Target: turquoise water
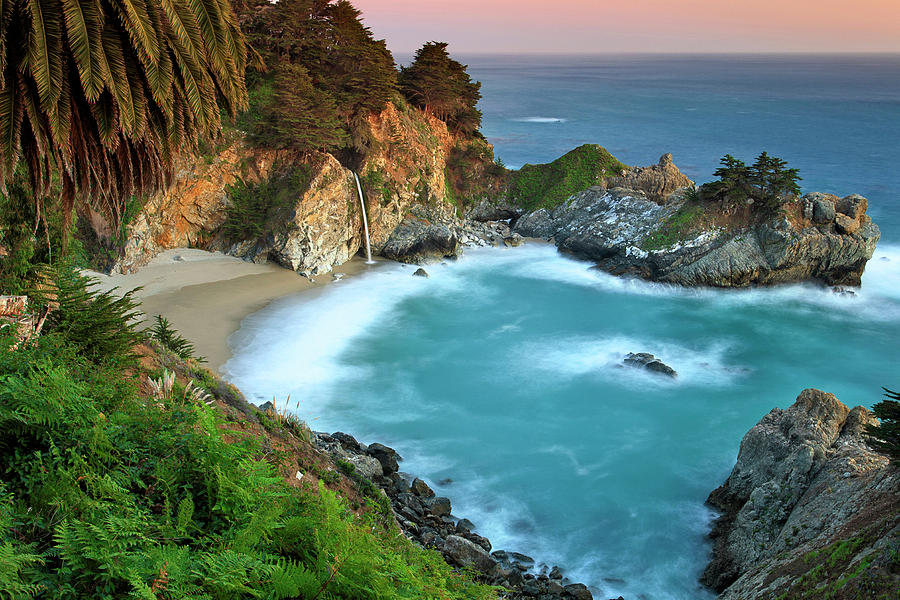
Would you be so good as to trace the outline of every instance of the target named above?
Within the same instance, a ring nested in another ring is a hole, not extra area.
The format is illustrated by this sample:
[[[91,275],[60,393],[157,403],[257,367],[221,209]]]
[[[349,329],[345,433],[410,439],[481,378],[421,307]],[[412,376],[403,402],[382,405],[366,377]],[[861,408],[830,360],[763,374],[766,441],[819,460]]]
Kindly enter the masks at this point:
[[[900,335],[900,58],[887,57],[469,57],[470,71],[484,83],[484,131],[509,166],[549,161],[582,142],[600,142],[629,164],[651,164],[666,150],[694,179],[707,180],[726,151],[748,160],[764,149],[800,168],[806,190],[865,194],[884,236],[857,295],[844,297],[810,285],[739,291],[689,290],[613,278],[540,244],[506,250],[469,251],[459,262],[428,267],[430,279],[411,277],[412,269],[382,262],[361,276],[278,302],[247,319],[230,341],[236,355],[223,370],[252,400],[300,399],[300,414],[315,430],[351,432],[363,441],[389,443],[405,457],[402,468],[425,478],[498,547],[516,550],[565,568],[569,577],[597,587],[600,597],[688,600],[713,597],[695,583],[711,550],[705,538],[712,515],[703,504],[708,493],[728,477],[744,433],[773,407],[787,407],[806,386],[833,392],[846,404],[873,405],[884,386],[899,388],[897,341]],[[676,382],[619,366],[626,352],[652,352],[679,371]]]
[[[457,263],[429,267],[430,279],[411,277],[412,269],[383,263],[364,275],[276,303],[247,319],[230,342],[237,352],[224,371],[255,403],[288,396],[300,400],[300,414],[315,430],[352,432],[365,442],[379,441],[395,447],[404,456],[403,469],[424,477],[440,493],[452,497],[455,514],[469,518],[496,546],[525,552],[615,596],[682,599],[707,597],[695,582],[710,552],[704,538],[711,515],[702,502],[731,470],[742,435],[772,407],[787,407],[806,386],[832,391],[846,403],[871,405],[879,397],[880,385],[896,385],[896,340],[900,338],[900,247],[888,247],[877,253],[858,296],[839,296],[821,288],[793,286],[771,290],[726,292],[687,290],[614,278],[558,254],[552,246],[532,245],[517,249],[470,251]],[[653,352],[680,373],[675,382],[619,365],[625,353],[633,351]]]

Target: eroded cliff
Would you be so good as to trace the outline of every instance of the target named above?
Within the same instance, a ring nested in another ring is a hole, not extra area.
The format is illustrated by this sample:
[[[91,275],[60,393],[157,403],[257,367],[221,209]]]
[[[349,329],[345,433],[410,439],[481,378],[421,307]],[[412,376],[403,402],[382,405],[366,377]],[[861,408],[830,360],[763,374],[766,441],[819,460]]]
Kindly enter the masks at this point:
[[[711,494],[708,502],[722,512],[713,529],[714,555],[701,580],[721,593],[722,600],[785,598],[894,598],[900,582],[900,471],[885,456],[872,450],[866,443],[865,426],[878,421],[864,407],[848,408],[833,395],[810,388],[802,392],[793,405],[786,410],[774,409],[746,434],[741,443],[737,462],[726,483]]]

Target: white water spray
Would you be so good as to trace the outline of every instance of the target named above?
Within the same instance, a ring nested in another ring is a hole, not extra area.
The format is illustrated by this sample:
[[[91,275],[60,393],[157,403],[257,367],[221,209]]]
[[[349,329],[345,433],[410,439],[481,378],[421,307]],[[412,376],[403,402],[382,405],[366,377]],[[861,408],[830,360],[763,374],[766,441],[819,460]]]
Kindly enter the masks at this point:
[[[355,171],[353,172],[358,192],[362,215],[365,236],[367,257],[366,264],[375,264],[372,258],[369,235],[369,230],[367,220],[367,216],[364,198],[359,178]]]

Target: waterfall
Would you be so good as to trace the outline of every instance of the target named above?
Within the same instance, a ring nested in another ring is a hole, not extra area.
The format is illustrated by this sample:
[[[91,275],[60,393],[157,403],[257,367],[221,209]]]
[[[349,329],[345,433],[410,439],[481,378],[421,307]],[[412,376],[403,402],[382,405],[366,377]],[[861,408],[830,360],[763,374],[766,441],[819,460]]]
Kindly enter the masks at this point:
[[[376,264],[372,259],[369,235],[369,230],[367,220],[367,216],[364,198],[359,178],[355,170],[353,173],[358,191],[364,228],[367,257],[366,264]]]

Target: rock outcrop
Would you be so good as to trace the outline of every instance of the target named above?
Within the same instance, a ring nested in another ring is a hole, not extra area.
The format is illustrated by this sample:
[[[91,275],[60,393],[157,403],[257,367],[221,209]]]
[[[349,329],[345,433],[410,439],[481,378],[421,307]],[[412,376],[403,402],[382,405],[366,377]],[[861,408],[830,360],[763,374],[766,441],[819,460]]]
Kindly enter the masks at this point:
[[[433,224],[424,220],[415,218],[408,218],[403,221],[393,232],[381,250],[381,254],[387,258],[405,263],[420,264],[439,261],[445,258],[457,256],[460,244],[457,235],[450,230],[445,224]]]
[[[884,456],[866,446],[865,426],[877,422],[865,407],[850,409],[831,394],[808,388],[789,409],[770,411],[742,440],[737,463],[727,481],[710,495],[708,502],[722,512],[713,529],[714,555],[701,580],[720,593],[723,600],[745,600],[782,597],[823,597],[838,598],[877,597],[876,590],[900,590],[900,575],[895,558],[900,549],[900,471]]]
[[[175,247],[195,247],[226,252],[254,261],[273,260],[306,276],[324,273],[353,256],[364,245],[361,213],[353,172],[331,155],[316,152],[301,156],[286,152],[250,148],[237,133],[228,146],[210,156],[179,159],[172,188],[149,198],[139,216],[130,225],[124,250],[112,271],[130,272],[148,263],[158,252]],[[446,162],[455,140],[443,122],[416,109],[388,104],[382,112],[368,118],[373,149],[356,168],[364,190],[373,251],[381,253],[397,226],[419,206],[437,223],[456,222],[456,208],[446,200]],[[268,180],[280,169],[299,167],[307,171],[310,183],[259,239],[226,239],[221,232],[231,201],[227,189],[240,179],[251,185]]]
[[[607,187],[612,188],[620,187],[644,192],[648,199],[659,204],[665,203],[671,194],[680,189],[693,185],[693,181],[681,172],[674,163],[672,153],[667,153],[661,156],[658,164],[646,167],[635,167],[628,171],[624,175],[610,178]]]
[[[516,222],[515,231],[525,236],[553,239],[561,250],[596,263],[598,267],[611,273],[686,286],[738,287],[808,281],[818,281],[828,285],[858,286],[867,261],[871,259],[881,232],[866,214],[867,201],[860,196],[837,197],[823,194],[810,194],[796,201],[797,206],[788,206],[793,218],[780,217],[739,227],[710,225],[683,239],[676,239],[680,220],[702,217],[702,208],[687,205],[686,195],[676,190],[661,204],[642,190],[594,187],[577,194],[553,210],[541,209],[523,216]]]

